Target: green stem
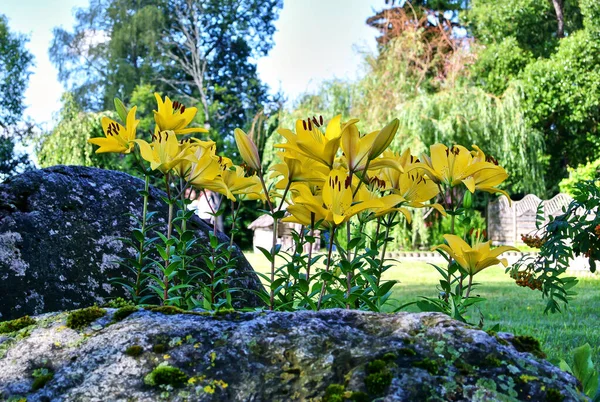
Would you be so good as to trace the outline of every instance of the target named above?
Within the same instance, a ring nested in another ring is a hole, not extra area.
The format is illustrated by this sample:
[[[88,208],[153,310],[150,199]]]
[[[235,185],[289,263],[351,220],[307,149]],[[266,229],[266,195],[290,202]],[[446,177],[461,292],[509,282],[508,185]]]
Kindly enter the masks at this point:
[[[173,224],[173,200],[171,197],[169,178],[169,174],[165,174],[165,182],[167,190],[168,201],[168,208],[169,206],[168,215],[167,238],[166,256],[164,265],[166,273],[168,268],[170,259],[170,251],[171,247],[168,241],[170,240],[172,232]],[[167,299],[168,301],[169,280],[168,276],[164,273],[163,278],[164,286],[163,305]]]
[[[310,272],[312,261],[313,243],[309,243],[308,260],[307,265],[306,280],[309,285],[310,281]],[[310,234],[311,238],[314,238],[315,215],[315,213],[311,212],[311,225]]]
[[[147,216],[148,203],[149,195],[149,180],[150,176],[147,174],[145,174],[145,182],[143,200],[142,222],[141,231],[144,237],[140,242],[139,251],[138,261],[138,265],[135,288],[135,295],[136,303],[139,298],[141,294],[140,283],[141,283],[142,269],[144,247],[145,243]]]
[[[378,269],[376,281],[378,287],[379,286],[381,279],[384,260],[387,247],[387,243],[388,243],[386,239],[389,237],[390,228],[391,224],[390,225],[386,225],[386,229],[384,242],[381,253],[380,258],[380,263]]]
[[[469,274],[469,279],[467,289],[467,291],[465,295],[465,299],[467,299],[469,296],[471,291],[472,285],[473,274]]]
[[[259,171],[258,174],[263,190],[265,193],[266,200],[269,206],[269,209],[273,218],[273,227],[272,246],[271,251],[272,257],[270,271],[270,276],[271,284],[275,281],[275,266],[277,233],[277,225],[278,221],[275,217],[275,211],[272,203],[263,177],[262,172]],[[271,288],[270,293],[270,297],[269,310],[274,310],[274,289]]]
[[[369,165],[370,165],[371,160],[367,160],[367,162],[363,171],[362,177],[353,193],[353,198],[357,193],[363,182],[366,178]],[[352,176],[352,171],[351,174]]]
[[[273,221],[272,242],[272,246],[271,253],[272,257],[270,271],[270,283],[272,284],[275,280],[275,265],[276,251],[277,233],[278,219],[273,215]],[[271,285],[270,294],[270,303],[269,308],[272,312],[274,309],[274,290]]]
[[[332,226],[330,233],[328,249],[328,254],[326,266],[326,272],[329,273],[331,264],[332,256],[333,241],[335,234],[336,227]],[[321,291],[319,297],[317,307],[317,311],[320,310],[322,302],[326,289],[327,285],[327,281],[324,279]]]

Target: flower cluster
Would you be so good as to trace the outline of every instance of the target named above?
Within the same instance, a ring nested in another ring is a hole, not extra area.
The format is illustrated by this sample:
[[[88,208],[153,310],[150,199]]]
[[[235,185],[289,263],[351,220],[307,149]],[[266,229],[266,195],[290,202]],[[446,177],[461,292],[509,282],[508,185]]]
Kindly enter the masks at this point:
[[[158,110],[154,111],[155,128],[151,142],[136,138],[136,128],[139,122],[135,117],[136,107],[126,110],[125,126],[107,117],[102,117],[102,125],[106,138],[92,138],[89,142],[99,146],[97,153],[113,152],[126,154],[131,152],[137,144],[142,159],[149,163],[151,170],[159,170],[168,180],[180,178],[186,185],[202,190],[210,190],[222,194],[234,202],[239,195],[246,199],[259,199],[263,197],[261,184],[257,175],[247,176],[243,168],[232,163],[231,159],[216,154],[216,147],[213,141],[202,141],[195,138],[180,139],[184,134],[208,132],[203,128],[190,126],[197,112],[197,108],[191,107],[187,108],[182,104],[167,97],[163,100],[159,94],[155,94]]]
[[[402,219],[411,220],[410,208],[432,208],[443,215],[450,214],[454,233],[454,218],[462,213],[458,206],[470,204],[471,194],[477,191],[507,194],[496,187],[508,177],[506,170],[474,144],[471,150],[459,145],[432,144],[428,153],[412,155],[410,148],[398,153],[389,149],[400,126],[397,118],[382,128],[366,133],[360,133],[358,119],[343,121],[339,114],[326,122],[322,116],[298,120],[293,130],[281,127],[278,131],[285,141],[276,145],[278,160],[267,171],[263,168],[259,150],[250,137],[239,128],[233,133],[243,165],[237,166],[228,157],[217,154],[215,142],[192,137],[187,134],[206,133],[206,129],[192,126],[197,109],[155,94],[157,105],[154,115],[155,126],[150,142],[136,136],[136,106],[128,110],[119,100],[114,101],[123,124],[106,117],[101,120],[105,137],[90,139],[91,143],[99,146],[98,153],[114,152],[139,156],[148,187],[149,172],[160,173],[165,180],[169,206],[169,219],[163,247],[157,249],[164,262],[158,265],[164,277],[153,276],[163,303],[181,304],[191,289],[186,256],[172,254],[189,249],[184,213],[174,216],[174,206],[179,202],[185,206],[185,191],[191,187],[201,191],[211,190],[234,202],[245,200],[265,200],[274,222],[273,248],[263,251],[271,263],[270,294],[263,298],[274,310],[276,292],[297,287],[303,298],[302,305],[318,309],[326,302],[339,298],[331,306],[367,306],[372,309],[384,303],[393,284],[385,285],[380,281],[384,266],[385,245],[389,240],[389,230]],[[316,229],[325,228],[329,233],[326,267],[321,274],[310,276],[312,260],[310,252],[307,260],[289,269],[294,273],[292,281],[276,280],[276,228],[279,219],[303,226],[296,242],[312,239]],[[445,236],[446,244],[433,247],[449,255],[449,268],[455,261],[462,269],[460,283],[469,275],[467,298],[471,288],[472,276],[486,267],[500,263],[508,265],[499,255],[514,248],[504,246],[492,249],[490,242],[482,243],[484,233],[472,232],[470,244],[452,233]],[[377,251],[359,256],[359,245],[366,243],[363,232],[366,222],[377,220],[377,228],[371,248],[375,249],[382,245],[381,257],[377,259]],[[205,272],[213,283],[227,283],[227,279],[218,279],[214,272],[228,272],[219,268],[216,232],[211,239],[212,255],[206,260],[211,272]],[[337,266],[333,267],[332,253],[334,242],[340,247],[337,231],[343,224],[346,228],[346,241]],[[210,300],[205,309],[215,305],[219,293],[213,285],[199,297]],[[145,243],[140,239],[136,286],[140,285]],[[178,230],[179,240],[171,238],[174,222],[183,222]],[[351,239],[351,222],[360,229],[359,239]],[[281,296],[284,307],[298,302]],[[367,261],[370,271],[366,274],[361,259]],[[310,280],[321,279],[311,290]],[[386,228],[385,235],[379,233],[381,225]],[[300,265],[307,271],[300,276]],[[144,201],[144,212],[147,205],[147,194]]]

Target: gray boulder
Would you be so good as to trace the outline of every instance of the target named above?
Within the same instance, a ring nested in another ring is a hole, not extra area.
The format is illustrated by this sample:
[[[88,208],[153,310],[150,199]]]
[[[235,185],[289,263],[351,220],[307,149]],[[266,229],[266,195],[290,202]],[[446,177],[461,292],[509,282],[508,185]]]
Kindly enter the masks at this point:
[[[49,168],[31,171],[10,179],[0,185],[0,319],[9,319],[25,315],[83,307],[104,303],[107,299],[125,295],[123,288],[109,284],[109,279],[132,274],[114,261],[119,257],[131,256],[133,251],[127,248],[118,238],[130,238],[134,225],[127,213],[141,217],[141,198],[137,191],[143,189],[144,182],[125,173],[79,166],[57,166]],[[260,289],[260,281],[241,252],[235,249],[239,263],[233,277],[233,284],[247,291],[238,295],[237,304],[249,307],[261,305],[261,300],[250,291]],[[158,212],[158,221],[165,222],[168,208],[161,199],[164,193],[152,187],[149,210]],[[205,244],[211,228],[199,218],[190,223]],[[229,241],[223,234],[220,240]]]
[[[314,401],[503,401],[579,401],[587,399],[578,390],[578,380],[539,357],[542,353],[533,339],[516,337],[506,334],[489,334],[436,313],[411,313],[381,314],[344,310],[290,313],[230,313],[217,316],[183,314],[167,309],[162,312],[139,310],[124,318],[123,310],[108,309],[91,318],[89,324],[68,318],[68,313],[49,314],[34,318],[36,323],[0,338],[0,398],[26,397],[28,401]],[[64,325],[69,321],[80,325],[76,331]]]

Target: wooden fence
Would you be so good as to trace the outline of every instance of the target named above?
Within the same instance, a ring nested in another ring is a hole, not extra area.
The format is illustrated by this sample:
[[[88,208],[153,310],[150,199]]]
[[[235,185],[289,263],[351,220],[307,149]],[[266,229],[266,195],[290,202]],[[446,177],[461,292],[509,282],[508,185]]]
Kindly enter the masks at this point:
[[[521,235],[530,233],[536,231],[536,214],[539,203],[543,203],[544,219],[544,223],[548,222],[550,216],[556,216],[562,214],[562,208],[567,206],[572,201],[571,197],[565,194],[559,194],[549,200],[542,200],[536,196],[530,194],[518,201],[513,201],[511,206],[506,197],[502,196],[497,200],[488,204],[487,215],[487,224],[488,236],[494,245],[502,244],[505,245],[522,245]]]

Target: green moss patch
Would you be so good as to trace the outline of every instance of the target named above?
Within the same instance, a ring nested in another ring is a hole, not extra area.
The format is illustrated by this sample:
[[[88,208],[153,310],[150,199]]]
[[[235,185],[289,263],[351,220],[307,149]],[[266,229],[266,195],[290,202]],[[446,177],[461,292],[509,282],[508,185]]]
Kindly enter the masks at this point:
[[[66,326],[72,329],[79,330],[85,328],[93,322],[102,317],[106,314],[106,310],[96,306],[86,308],[82,309],[71,312],[67,317]]]
[[[113,318],[114,321],[121,321],[130,315],[140,310],[139,309],[139,308],[135,306],[128,305],[120,308],[114,313]]]
[[[439,369],[439,364],[437,361],[427,358],[424,359],[413,363],[414,366],[420,368],[427,370],[430,374],[435,375],[438,373]]]
[[[118,309],[129,306],[134,306],[134,305],[133,301],[124,299],[125,298],[118,297],[116,298],[111,300],[102,307],[114,308]]]
[[[389,363],[383,360],[377,359],[369,363],[368,363],[365,370],[367,374],[365,378],[365,385],[368,392],[376,397],[384,394],[390,386],[392,379],[392,374],[388,367]]]
[[[531,336],[516,336],[508,341],[520,352],[525,352],[530,353],[539,358],[545,359],[546,355],[541,349],[540,342],[535,338]]]
[[[131,345],[125,350],[125,354],[129,356],[134,357],[140,356],[143,352],[144,350],[142,346],[138,345]]]
[[[344,397],[345,391],[345,386],[338,384],[330,384],[327,388],[323,397],[322,402],[344,402],[346,398]]]
[[[155,307],[151,307],[145,308],[151,312],[155,312],[167,315],[188,314],[193,314],[193,312],[189,312],[178,307],[172,306],[153,306]]]
[[[47,383],[53,379],[54,375],[53,371],[48,368],[40,368],[35,370],[32,374],[34,380],[31,387],[32,391],[36,391],[44,387]]]
[[[169,385],[175,387],[179,387],[183,385],[187,382],[189,378],[183,371],[176,367],[165,365],[156,367],[152,372],[145,376],[144,381],[147,385],[154,386]]]
[[[32,325],[36,324],[35,320],[28,316],[25,316],[14,320],[2,322],[0,324],[0,334],[9,333],[15,332]]]
[[[552,388],[551,388],[547,390],[546,395],[546,402],[563,402],[564,398],[564,397],[559,390]]]

